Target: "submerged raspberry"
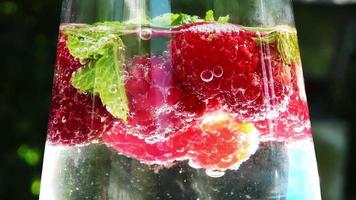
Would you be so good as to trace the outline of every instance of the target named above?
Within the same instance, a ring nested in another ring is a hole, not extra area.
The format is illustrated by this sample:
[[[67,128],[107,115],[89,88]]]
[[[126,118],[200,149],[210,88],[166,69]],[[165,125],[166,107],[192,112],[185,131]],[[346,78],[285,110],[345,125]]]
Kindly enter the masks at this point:
[[[127,156],[133,157],[146,163],[153,163],[160,164],[182,159],[186,156],[189,144],[188,141],[195,133],[191,131],[189,133],[185,131],[200,117],[204,111],[206,104],[194,95],[183,93],[180,85],[175,79],[172,73],[170,58],[158,55],[149,57],[145,56],[135,57],[126,64],[126,69],[127,75],[125,83],[125,87],[128,95],[129,109],[129,114],[127,122],[118,119],[113,128],[108,131],[103,137],[104,141],[119,152]]]
[[[300,83],[296,85],[299,79],[293,65],[287,65],[283,63],[275,48],[275,43],[258,45],[253,38],[259,37],[257,33],[244,30],[239,26],[228,24],[213,24],[202,23],[187,25],[177,29],[170,44],[170,52],[172,59],[161,56],[146,57],[146,56],[135,57],[126,64],[127,77],[125,83],[128,96],[130,111],[128,122],[118,121],[115,126],[104,135],[104,142],[124,155],[135,158],[145,163],[154,164],[164,164],[171,163],[177,160],[189,160],[192,166],[212,170],[223,171],[227,169],[236,169],[256,151],[261,137],[267,137],[289,139],[297,130],[300,124],[309,122],[305,110],[304,101],[299,101],[299,91]],[[285,124],[281,119],[288,119],[291,115],[299,115],[298,119],[291,117]],[[278,134],[270,130],[271,121],[273,126],[277,127]]]
[[[309,117],[309,113],[308,106],[305,95],[304,87],[304,83],[301,84],[300,82],[303,78],[301,72],[301,67],[300,63],[292,64],[290,72],[292,83],[291,95],[288,99],[288,103],[285,111],[279,113],[277,118],[271,119],[267,119],[261,120],[255,123],[257,128],[263,136],[261,139],[264,140],[278,140],[282,141],[299,139],[311,136],[311,127]]]
[[[191,158],[191,162],[195,166],[206,169],[215,170],[238,169],[240,164],[248,159],[257,149],[259,143],[258,136],[253,124],[245,123],[239,123],[227,114],[222,112],[217,112],[206,115],[200,125],[201,134],[198,142],[192,143],[189,153]]]
[[[193,138],[199,138],[198,132],[191,130],[184,133],[179,131],[176,132],[168,138],[162,141],[151,141],[131,134],[127,128],[127,127],[122,121],[118,121],[113,127],[113,128],[103,135],[104,141],[110,146],[122,154],[139,160],[143,162],[148,164],[152,164],[171,165],[174,161],[187,159],[187,155],[190,145],[189,141]]]
[[[237,169],[241,163],[248,159],[256,151],[259,142],[257,132],[252,124],[238,123],[226,113],[211,113],[203,118],[203,121],[193,123],[185,132],[177,131],[174,135],[163,141],[148,141],[147,139],[138,137],[129,132],[125,124],[121,121],[116,122],[112,129],[102,136],[104,141],[120,153],[139,160],[148,164],[156,164],[171,165],[174,161],[185,160],[190,160],[189,163],[194,167],[212,170],[218,170]]]
[[[187,91],[198,96],[203,99],[210,99],[219,96],[223,107],[244,119],[259,116],[263,117],[262,110],[267,109],[266,103],[276,107],[282,104],[289,94],[289,81],[288,66],[283,64],[276,52],[274,44],[262,45],[258,45],[255,39],[259,37],[258,33],[245,30],[239,26],[231,24],[203,23],[198,23],[181,27],[177,29],[170,44],[170,49],[172,56],[173,69],[178,79],[184,86]]]
[[[125,82],[127,91],[130,111],[128,121],[117,120],[115,124],[103,137],[105,142],[120,153],[149,164],[163,164],[168,165],[177,160],[185,160],[189,159],[201,168],[218,169],[230,169],[237,166],[252,154],[252,145],[255,149],[259,141],[254,141],[256,134],[245,128],[253,125],[242,125],[235,122],[227,114],[221,115],[217,113],[212,113],[210,117],[210,121],[206,119],[206,111],[216,110],[219,103],[218,98],[203,102],[196,95],[183,92],[185,91],[173,75],[169,59],[162,56],[142,56],[134,58],[126,64],[127,77]],[[219,148],[218,152],[213,151],[211,148]],[[220,73],[217,68],[216,73]]]
[[[205,104],[194,95],[184,93],[172,73],[171,63],[169,58],[158,55],[149,57],[147,56],[135,57],[126,64],[127,78],[126,76],[125,86],[128,96],[129,108],[128,127],[129,131],[142,138],[148,138],[160,140],[175,134],[178,131],[184,131],[194,119],[198,117],[205,110]]]
[[[59,37],[59,41],[57,49],[57,57],[56,70],[54,80],[54,84],[52,92],[52,103],[49,120],[48,129],[48,141],[54,144],[69,145],[84,144],[100,138],[103,132],[110,128],[113,118],[103,106],[99,98],[95,96],[80,93],[72,86],[70,81],[72,74],[82,66],[80,62],[72,56],[66,46],[67,38],[62,32]]]

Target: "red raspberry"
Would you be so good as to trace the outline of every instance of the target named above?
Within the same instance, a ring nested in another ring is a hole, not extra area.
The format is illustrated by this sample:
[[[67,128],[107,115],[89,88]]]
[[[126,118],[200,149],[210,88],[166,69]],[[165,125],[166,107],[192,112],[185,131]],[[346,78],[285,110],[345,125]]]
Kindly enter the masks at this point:
[[[121,121],[116,122],[112,129],[103,135],[104,141],[110,146],[119,152],[125,155],[139,160],[148,164],[159,164],[169,166],[175,161],[180,160],[190,160],[190,164],[195,167],[216,170],[237,169],[241,163],[248,159],[256,150],[258,146],[258,136],[252,124],[243,124],[235,121],[225,113],[210,113],[210,116],[205,116],[202,122],[195,122],[185,132],[177,131],[175,134],[163,141],[151,141],[132,134],[125,124]]]
[[[203,113],[206,105],[194,95],[183,94],[181,88],[172,73],[171,64],[170,59],[162,56],[142,56],[134,58],[126,64],[127,78],[126,76],[125,85],[128,94],[129,110],[128,125],[134,133],[142,137],[167,137],[173,134],[177,131],[184,131],[192,120]]]
[[[112,129],[102,136],[105,142],[120,153],[137,159],[146,163],[159,164],[168,164],[176,160],[182,160],[189,159],[191,164],[200,168],[215,170],[237,169],[239,165],[255,152],[259,139],[257,134],[258,130],[264,135],[272,133],[270,129],[266,129],[266,114],[275,113],[274,120],[281,114],[285,114],[286,109],[293,110],[299,110],[299,104],[287,104],[295,88],[291,81],[296,77],[296,72],[288,65],[284,65],[275,50],[275,44],[257,46],[253,38],[258,36],[254,33],[246,31],[237,26],[229,24],[213,24],[202,23],[188,25],[178,29],[170,43],[172,59],[161,56],[145,56],[135,57],[126,64],[127,75],[125,85],[127,91],[130,111],[127,123],[118,120]],[[250,121],[251,117],[255,121],[263,119],[264,121],[253,124],[240,121]],[[280,124],[285,127],[289,124]],[[300,116],[306,113],[302,111]]]
[[[111,126],[113,118],[104,107],[98,97],[87,94],[79,93],[71,84],[70,80],[73,73],[78,69],[83,66],[79,61],[72,56],[66,46],[67,38],[62,32],[59,36],[59,41],[57,49],[57,60],[54,79],[54,84],[52,92],[52,102],[49,119],[48,130],[48,141],[54,144],[69,145],[84,144],[100,138],[101,134],[107,130]]]
[[[256,127],[260,132],[263,136],[263,140],[280,140],[284,141],[287,139],[298,139],[307,137],[311,137],[311,127],[309,117],[309,112],[305,94],[302,70],[300,63],[296,63],[291,66],[291,71],[292,89],[290,97],[289,97],[287,106],[285,111],[279,113],[278,117],[274,119],[262,120],[256,123]]]
[[[176,30],[170,45],[170,49],[172,56],[173,69],[178,79],[184,86],[187,92],[194,94],[205,100],[209,100],[218,96],[221,98],[222,106],[228,111],[238,115],[243,118],[262,116],[261,110],[268,109],[266,105],[268,104],[273,106],[282,104],[288,95],[289,91],[289,83],[287,66],[283,64],[276,52],[274,44],[259,46],[254,39],[258,37],[257,33],[245,30],[239,26],[231,24],[205,23],[199,23],[181,27]]]
[[[186,154],[189,149],[189,140],[195,133],[191,127],[205,111],[206,105],[196,95],[183,93],[181,87],[174,77],[172,72],[171,63],[169,58],[158,55],[149,57],[145,56],[135,57],[126,64],[126,68],[127,76],[125,81],[125,85],[128,96],[129,108],[129,116],[126,123],[120,120],[117,121],[116,125],[103,136],[104,141],[118,151],[128,156],[138,159],[147,163],[159,163],[182,159]],[[190,131],[186,131],[189,127]]]
[[[146,140],[137,136],[131,134],[127,127],[122,121],[118,121],[113,127],[113,128],[103,135],[103,140],[110,146],[119,152],[125,155],[139,160],[145,163],[150,164],[155,164],[168,165],[172,164],[176,160],[183,160],[188,159],[187,154],[189,150],[190,143],[188,142],[194,138],[199,138],[198,132],[191,130],[184,133],[182,132],[177,132],[171,137],[167,138],[163,141],[154,141]]]
[[[255,123],[256,127],[263,136],[260,138],[263,140],[278,140],[282,141],[299,139],[307,137],[311,137],[312,133],[311,132],[311,127],[309,119],[309,114],[307,102],[301,99],[298,95],[294,95],[290,98],[290,102],[288,106],[286,111],[279,114],[278,118],[274,119],[266,120],[262,120]]]
[[[226,118],[226,114],[216,122],[204,122],[200,125],[206,109],[214,110],[219,103],[219,98],[213,99],[207,105],[196,96],[192,94],[184,93],[180,85],[172,76],[172,71],[169,59],[162,56],[156,56],[148,57],[144,56],[134,58],[126,64],[127,76],[125,82],[128,97],[130,112],[127,122],[118,120],[112,129],[103,135],[103,140],[110,146],[119,152],[125,155],[149,164],[163,164],[168,165],[177,160],[183,160],[190,159],[199,166],[214,169],[224,169],[235,167],[251,154],[239,154],[236,152],[247,151],[244,148],[250,149],[250,146],[246,147],[237,142],[245,140],[239,137],[243,126],[239,126],[237,131],[238,124],[236,122],[232,123],[230,118]],[[206,133],[207,129],[215,129],[220,132],[223,137],[207,136]],[[215,146],[222,150],[217,153],[212,150]],[[168,77],[172,77],[169,82],[164,81]],[[233,159],[228,160],[232,155]],[[231,129],[228,128],[237,125]]]
[[[189,154],[191,158],[191,163],[195,166],[206,169],[215,170],[237,169],[241,163],[247,160],[257,149],[259,142],[257,132],[252,124],[240,123],[237,122],[231,117],[225,113],[221,112],[211,113],[204,118],[200,125],[201,134],[200,134],[199,141],[191,143]]]

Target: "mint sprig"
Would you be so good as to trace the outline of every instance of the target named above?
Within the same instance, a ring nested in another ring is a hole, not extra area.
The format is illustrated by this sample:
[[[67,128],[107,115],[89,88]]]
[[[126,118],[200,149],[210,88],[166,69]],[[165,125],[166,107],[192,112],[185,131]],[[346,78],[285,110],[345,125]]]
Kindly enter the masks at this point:
[[[182,13],[167,13],[156,17],[151,20],[150,21],[150,25],[154,27],[158,27],[169,28],[180,26],[186,24],[201,22],[210,22],[227,23],[230,19],[229,15],[225,16],[219,17],[217,21],[215,20],[214,13],[212,10],[208,10],[206,13],[205,17],[202,19],[197,16],[193,15],[190,15]]]
[[[297,37],[297,33],[295,29],[290,27],[282,26],[276,26],[278,27],[270,28],[246,28],[249,30],[259,31],[263,32],[267,32],[267,34],[262,36],[262,37],[255,38],[255,40],[258,44],[265,43],[269,44],[270,43],[275,43],[277,51],[281,58],[284,63],[289,65],[294,63],[300,59],[299,49]]]
[[[68,37],[67,46],[71,54],[75,57],[83,61],[87,62],[87,64],[74,73],[71,82],[75,88],[82,92],[89,92],[99,96],[103,104],[113,116],[126,120],[128,111],[128,104],[124,84],[124,63],[125,59],[124,54],[124,50],[125,46],[119,36],[106,31],[95,31],[89,27],[81,29],[69,29],[65,31]]]
[[[159,27],[168,28],[178,26],[185,24],[200,22],[204,21],[197,16],[193,16],[181,13],[167,13],[162,15],[161,15],[154,18],[150,21],[150,25],[154,27]]]
[[[206,13],[206,15],[204,19],[204,20],[208,22],[212,22],[215,21],[214,16],[214,12],[212,10],[208,10]]]
[[[212,10],[210,10],[206,12],[206,15],[204,20],[208,22],[212,22],[216,21],[216,22],[221,23],[228,23],[228,22],[230,19],[229,15],[223,16],[221,16],[217,19],[219,20],[215,20],[214,13]]]

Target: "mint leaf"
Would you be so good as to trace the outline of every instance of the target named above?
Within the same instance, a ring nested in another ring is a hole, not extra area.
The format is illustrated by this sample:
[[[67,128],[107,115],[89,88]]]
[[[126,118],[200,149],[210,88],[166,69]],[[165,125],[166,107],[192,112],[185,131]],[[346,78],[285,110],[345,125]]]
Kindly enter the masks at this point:
[[[212,22],[216,20],[214,18],[214,14],[213,10],[210,10],[206,12],[206,16],[205,16],[204,20],[208,22]]]
[[[174,21],[173,20],[171,25],[174,26],[178,26],[191,23],[201,22],[202,20],[197,16],[193,16],[181,13],[179,13],[177,18]]]
[[[124,81],[124,69],[123,65],[124,60],[124,56],[122,51],[120,51],[117,45],[113,45],[113,47],[109,49],[108,53],[99,59],[95,63],[95,72],[94,94],[99,94],[100,98],[104,105],[106,105],[109,112],[114,116],[126,120],[128,111],[128,105],[127,98],[125,90]]]
[[[295,32],[289,32],[291,33],[278,31],[276,32],[277,42],[277,48],[278,52],[281,56],[283,61],[287,64],[291,64],[300,59],[299,46],[298,47],[297,33]]]
[[[93,93],[95,83],[96,82],[92,80],[95,80],[95,70],[96,70],[92,63],[88,64],[90,65],[81,68],[75,72],[71,80],[72,85],[76,88],[83,92],[85,92],[89,91]]]
[[[120,31],[126,28],[130,28],[129,27],[130,24],[128,22],[124,23],[123,23],[116,21],[105,21],[103,22],[98,22],[92,25],[92,31],[96,32],[94,33],[102,32],[105,34],[111,33],[120,35],[123,33]]]
[[[100,45],[99,40],[102,36],[98,33],[93,32],[86,28],[72,28],[74,29],[69,29],[65,30],[65,34],[68,36],[67,47],[68,47],[71,54],[75,57],[80,59],[81,60],[85,60],[90,58],[94,58],[97,54],[95,49],[99,48],[101,48],[97,46]]]
[[[216,21],[214,17],[214,13],[213,10],[210,10],[206,12],[206,15],[204,19],[207,22],[213,22],[215,21],[219,23],[228,23],[230,19],[230,16],[228,15],[224,16],[220,16],[217,21]]]
[[[177,14],[171,13],[167,13],[156,17],[151,20],[150,24],[155,27],[166,27],[179,26],[184,24],[200,22],[203,21],[197,16],[193,16],[181,13]]]
[[[219,23],[228,23],[230,19],[230,16],[228,15],[226,16],[222,16],[224,17],[220,16],[217,21]]]
[[[167,27],[172,26],[172,23],[177,20],[177,19],[179,16],[179,14],[167,13],[156,17],[151,20],[151,24],[154,26],[159,27]]]
[[[179,26],[186,24],[201,22],[214,22],[215,20],[214,15],[214,11],[210,10],[206,12],[206,15],[204,19],[199,18],[198,16],[185,14],[183,13],[166,13],[158,16],[150,20],[150,25],[154,27],[158,27],[169,28]],[[228,14],[227,16],[219,17],[217,21],[219,23],[227,23],[230,18]]]
[[[64,31],[68,36],[67,45],[71,54],[77,58],[88,61],[87,65],[81,68],[75,72],[71,80],[73,87],[74,87],[82,92],[89,92],[99,96],[103,104],[113,116],[126,120],[128,111],[128,104],[124,84],[124,45],[119,36],[111,33],[111,31],[106,32],[102,30],[96,31],[93,29],[84,28],[84,29],[77,28],[77,30],[72,29]]]
[[[246,27],[247,30],[266,32],[268,33],[262,36],[263,37],[255,38],[255,42],[258,44],[265,43],[276,43],[276,49],[282,60],[285,64],[292,64],[300,59],[299,49],[297,37],[297,33],[295,29],[290,27],[284,26],[276,26],[278,27],[268,28],[258,28]]]

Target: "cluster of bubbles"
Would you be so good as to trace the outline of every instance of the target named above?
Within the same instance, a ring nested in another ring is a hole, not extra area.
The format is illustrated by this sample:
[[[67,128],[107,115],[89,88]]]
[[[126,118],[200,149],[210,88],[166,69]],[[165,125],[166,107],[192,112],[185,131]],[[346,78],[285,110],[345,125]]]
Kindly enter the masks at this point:
[[[207,83],[212,81],[214,78],[218,78],[222,77],[222,76],[224,72],[222,67],[220,66],[216,66],[212,69],[214,70],[205,70],[201,72],[200,77],[202,81],[207,82]]]

